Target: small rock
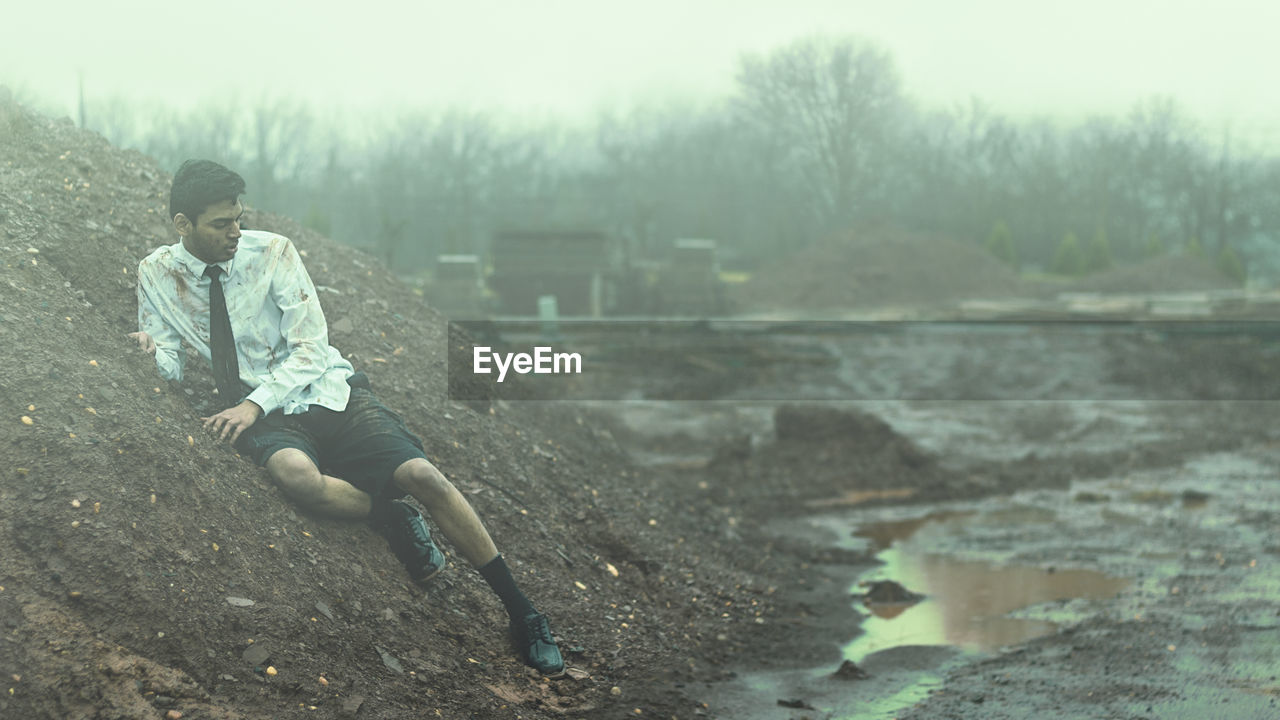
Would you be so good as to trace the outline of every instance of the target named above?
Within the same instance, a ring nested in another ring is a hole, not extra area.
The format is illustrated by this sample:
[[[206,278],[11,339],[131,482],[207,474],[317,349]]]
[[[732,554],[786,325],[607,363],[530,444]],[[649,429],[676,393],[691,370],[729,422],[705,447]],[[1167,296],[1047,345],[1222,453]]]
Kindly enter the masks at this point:
[[[892,581],[876,581],[869,584],[867,592],[863,596],[864,602],[879,603],[895,603],[916,602],[921,600],[923,596],[908,590],[899,583]]]
[[[181,712],[177,710],[169,710],[165,716],[166,720],[179,720],[184,716]]]
[[[342,710],[345,715],[349,717],[353,717],[357,714],[365,699],[364,696],[357,695],[346,698],[342,705]]]
[[[1191,489],[1183,490],[1181,497],[1183,502],[1187,504],[1197,504],[1207,502],[1210,498],[1210,494],[1206,492]]]
[[[236,607],[246,607],[253,606],[256,602],[250,599],[232,596],[227,596],[226,599],[227,603]]]
[[[255,643],[247,648],[242,652],[242,658],[247,664],[255,666],[265,664],[270,657],[270,650],[262,643]]]
[[[854,680],[865,679],[870,677],[867,673],[851,661],[845,660],[831,677],[842,680]]]
[[[404,674],[404,669],[398,660],[386,650],[378,645],[374,645],[375,650],[377,651],[384,665],[389,669],[399,674]]]
[[[315,607],[319,612],[332,621],[336,619],[331,609],[326,603],[319,601],[315,603]]]

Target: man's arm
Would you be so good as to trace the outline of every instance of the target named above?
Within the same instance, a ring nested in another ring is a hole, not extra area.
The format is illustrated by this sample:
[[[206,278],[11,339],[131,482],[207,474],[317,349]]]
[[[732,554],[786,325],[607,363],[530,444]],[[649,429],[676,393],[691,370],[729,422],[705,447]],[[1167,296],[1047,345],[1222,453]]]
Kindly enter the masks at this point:
[[[157,291],[152,277],[145,263],[139,266],[138,303],[139,331],[127,336],[136,340],[143,351],[155,355],[158,369],[163,378],[181,381],[185,364],[185,354],[182,350],[180,336],[165,319],[159,308],[163,306],[163,300]],[[219,440],[229,439],[232,443],[263,414],[262,409],[247,400],[238,405],[211,416],[202,418],[205,428],[211,428],[220,435]]]
[[[139,281],[137,287],[139,332],[128,335],[136,340],[144,351],[155,355],[157,367],[161,376],[170,380],[182,381],[186,355],[182,352],[180,336],[164,319],[158,309],[157,299],[152,280],[145,266],[139,266]]]
[[[288,346],[288,356],[247,399],[259,406],[264,414],[279,408],[293,392],[310,384],[319,378],[327,369],[328,347],[327,325],[313,284],[292,242],[285,239],[271,282],[270,297],[281,311],[281,332]]]

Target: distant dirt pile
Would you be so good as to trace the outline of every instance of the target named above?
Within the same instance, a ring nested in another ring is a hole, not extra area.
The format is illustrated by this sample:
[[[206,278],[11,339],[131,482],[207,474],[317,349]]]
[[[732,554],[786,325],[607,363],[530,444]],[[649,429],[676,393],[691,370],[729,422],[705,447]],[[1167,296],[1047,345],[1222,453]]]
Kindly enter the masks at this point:
[[[735,300],[745,311],[796,310],[858,310],[886,307],[931,307],[963,299],[1010,297],[1027,291],[1015,272],[981,248],[944,237],[919,235],[898,230],[884,229],[835,237],[806,248],[792,256],[758,270],[739,292]]]
[[[1067,287],[1067,291],[1115,294],[1176,293],[1235,288],[1240,286],[1208,260],[1190,255],[1165,255],[1137,263],[1115,267],[1107,271],[1083,278]]]
[[[722,481],[716,486],[724,495],[722,501],[764,509],[770,515],[804,513],[818,507],[858,504],[874,500],[938,496],[946,487],[962,485],[952,472],[940,466],[938,459],[876,417],[856,409],[816,405],[782,405],[774,411],[775,441],[757,447],[744,440],[722,446],[708,469]]]

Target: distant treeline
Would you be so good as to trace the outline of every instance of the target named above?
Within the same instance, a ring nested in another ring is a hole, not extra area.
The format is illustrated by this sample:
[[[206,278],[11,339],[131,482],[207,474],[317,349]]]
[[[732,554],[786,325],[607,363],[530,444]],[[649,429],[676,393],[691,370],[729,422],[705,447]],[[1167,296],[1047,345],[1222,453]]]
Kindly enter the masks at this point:
[[[1260,263],[1280,236],[1280,160],[1251,152],[1227,131],[1203,129],[1170,98],[1140,99],[1126,117],[1099,117],[1068,126],[1046,120],[1015,122],[978,102],[944,111],[924,109],[907,99],[890,54],[861,39],[810,37],[765,54],[742,56],[731,96],[698,106],[649,107],[598,116],[590,127],[537,126],[494,113],[455,110],[367,112],[360,116],[324,114],[298,101],[277,98],[224,100],[189,109],[141,109],[124,98],[88,104],[85,123],[119,145],[138,148],[173,169],[186,157],[217,158],[242,172],[249,184],[248,201],[257,207],[290,215],[338,239],[374,249],[402,273],[425,268],[437,254],[483,252],[496,228],[559,226],[604,228],[623,240],[630,258],[658,258],[677,236],[718,239],[728,264],[750,267],[837,233],[886,224],[981,243],[1012,265],[1076,274],[1167,252],[1197,252],[1241,273],[1240,257]]]

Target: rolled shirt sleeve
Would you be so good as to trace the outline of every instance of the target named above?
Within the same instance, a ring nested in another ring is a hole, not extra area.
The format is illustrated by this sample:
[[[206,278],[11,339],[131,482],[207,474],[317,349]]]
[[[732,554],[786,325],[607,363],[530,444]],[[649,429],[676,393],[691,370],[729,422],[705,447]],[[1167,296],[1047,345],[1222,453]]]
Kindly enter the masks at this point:
[[[282,407],[292,395],[318,379],[328,368],[328,343],[327,324],[313,284],[295,247],[287,240],[280,244],[281,250],[271,282],[269,297],[281,312],[280,329],[288,349],[287,359],[274,369],[246,398],[260,406],[265,414]]]
[[[161,376],[169,380],[182,381],[185,363],[185,355],[182,351],[180,334],[166,322],[158,309],[157,299],[155,295],[155,279],[149,266],[145,262],[139,265],[139,281],[137,287],[138,309],[138,324],[139,330],[148,334],[156,344],[155,357],[158,370]]]

